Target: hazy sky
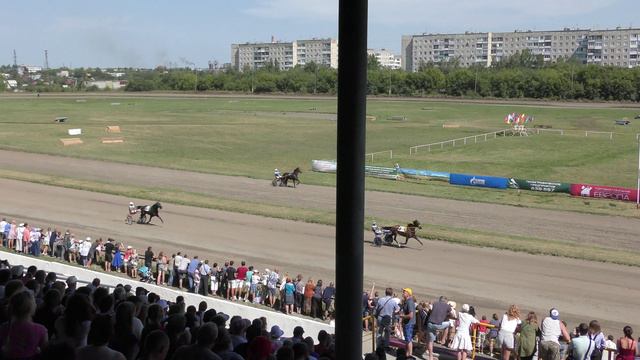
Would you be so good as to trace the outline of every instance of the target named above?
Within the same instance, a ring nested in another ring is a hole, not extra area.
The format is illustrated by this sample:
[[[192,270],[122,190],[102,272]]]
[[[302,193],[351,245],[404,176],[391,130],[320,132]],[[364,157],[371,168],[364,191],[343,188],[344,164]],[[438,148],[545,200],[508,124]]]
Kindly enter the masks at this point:
[[[337,37],[337,23],[338,1],[310,0],[117,0],[102,1],[81,0],[0,0],[0,64],[13,64],[13,49],[16,49],[19,64],[44,65],[44,49],[49,50],[49,67],[70,66],[119,66],[152,67],[163,65],[185,66],[193,63],[204,69],[209,61],[230,62],[230,45],[234,43],[270,41],[272,35],[283,42],[298,39]],[[538,30],[560,29],[566,27],[594,28],[640,27],[638,0],[369,0],[369,48],[387,48],[399,54],[401,35],[440,32]]]

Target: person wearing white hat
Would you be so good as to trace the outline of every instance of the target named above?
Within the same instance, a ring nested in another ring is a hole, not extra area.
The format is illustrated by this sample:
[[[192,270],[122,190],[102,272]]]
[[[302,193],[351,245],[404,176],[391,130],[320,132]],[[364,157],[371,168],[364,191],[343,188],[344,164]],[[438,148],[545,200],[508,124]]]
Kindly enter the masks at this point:
[[[470,306],[467,304],[463,304],[461,310],[457,315],[458,324],[455,335],[452,342],[451,348],[457,351],[457,360],[467,360],[467,354],[473,350],[473,343],[470,336],[469,329],[471,325],[479,322],[476,318],[469,313]]]
[[[23,252],[23,241],[22,241],[25,229],[25,225],[24,223],[20,223],[16,229],[16,233],[15,250],[18,252]]]
[[[84,267],[88,267],[88,258],[89,252],[91,248],[91,238],[87,236],[86,240],[81,242],[79,248],[80,258],[82,263]]]

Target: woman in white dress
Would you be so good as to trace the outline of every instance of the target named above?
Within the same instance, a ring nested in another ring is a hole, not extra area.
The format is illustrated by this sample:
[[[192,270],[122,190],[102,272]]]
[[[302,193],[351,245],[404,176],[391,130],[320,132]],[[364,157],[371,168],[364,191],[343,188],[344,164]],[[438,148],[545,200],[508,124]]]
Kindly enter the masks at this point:
[[[471,325],[480,322],[475,317],[468,313],[470,308],[468,304],[463,304],[461,310],[457,315],[457,322],[458,324],[455,335],[452,342],[451,348],[457,351],[457,360],[466,360],[468,352],[472,351],[473,347],[473,344],[471,339],[469,330]]]

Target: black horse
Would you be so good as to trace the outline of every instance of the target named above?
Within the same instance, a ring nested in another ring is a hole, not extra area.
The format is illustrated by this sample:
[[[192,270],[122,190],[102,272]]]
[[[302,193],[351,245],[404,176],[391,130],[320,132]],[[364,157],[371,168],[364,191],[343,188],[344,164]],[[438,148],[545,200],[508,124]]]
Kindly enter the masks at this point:
[[[140,212],[140,217],[138,223],[142,224],[144,223],[148,224],[153,217],[158,217],[163,224],[163,220],[159,214],[159,209],[162,209],[162,205],[158,202],[154,203],[156,204],[151,205],[147,205],[137,206]],[[147,219],[147,215],[149,216]]]
[[[294,189],[300,182],[298,175],[301,173],[300,167],[296,167],[291,173],[287,172],[283,173],[281,177],[281,181],[284,186],[288,186],[288,181],[292,181]]]

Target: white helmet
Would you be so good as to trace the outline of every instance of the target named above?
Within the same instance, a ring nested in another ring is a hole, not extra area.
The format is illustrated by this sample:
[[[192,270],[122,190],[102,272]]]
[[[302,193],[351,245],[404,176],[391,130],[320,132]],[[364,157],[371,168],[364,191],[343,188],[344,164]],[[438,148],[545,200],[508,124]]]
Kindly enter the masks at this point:
[[[274,169],[274,172],[278,172],[279,171],[276,167],[276,169]]]
[[[128,204],[132,206],[135,204],[132,202],[131,202]]]

